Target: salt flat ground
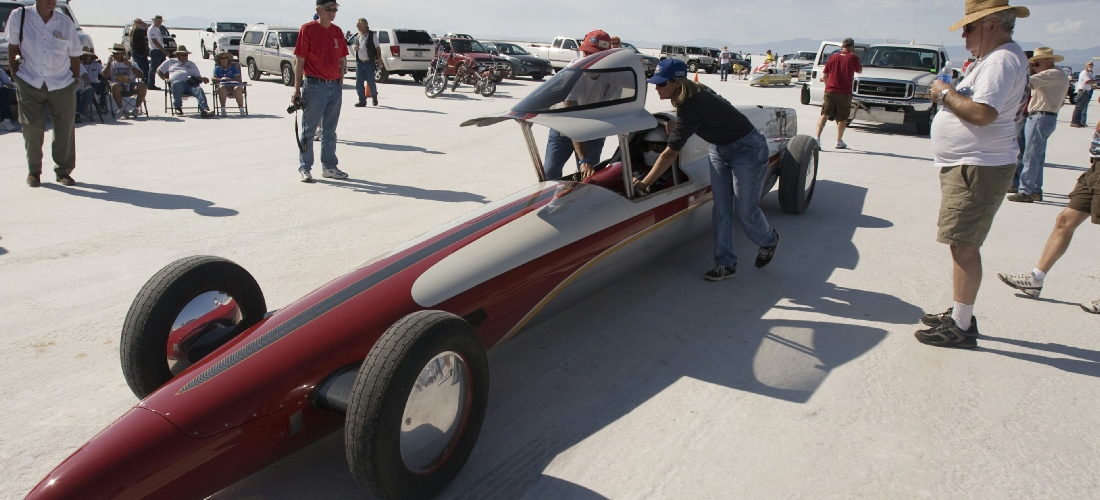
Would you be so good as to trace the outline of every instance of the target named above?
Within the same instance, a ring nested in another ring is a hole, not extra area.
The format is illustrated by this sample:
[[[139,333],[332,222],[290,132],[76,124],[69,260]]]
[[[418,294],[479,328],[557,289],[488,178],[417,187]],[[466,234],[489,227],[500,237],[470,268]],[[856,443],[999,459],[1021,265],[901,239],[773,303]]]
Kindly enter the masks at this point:
[[[1100,230],[1087,222],[1049,279],[1041,300],[1026,299],[998,282],[995,272],[1030,270],[1077,176],[1086,169],[1090,129],[1069,129],[1067,108],[1049,145],[1043,204],[1004,203],[984,250],[986,272],[977,310],[984,336],[974,352],[921,346],[912,336],[921,314],[951,305],[948,249],[934,241],[939,191],[929,140],[901,127],[858,124],[846,136],[850,151],[833,150],[834,129],[827,129],[816,195],[806,215],[782,214],[774,193],[762,200],[765,212],[784,237],[775,262],[761,271],[750,266],[755,249],[738,233],[743,264],[736,279],[712,284],[700,278],[712,263],[709,235],[687,243],[609,290],[492,352],[490,408],[477,448],[445,498],[723,498],[852,497],[877,498],[1098,498],[1100,462],[1100,317],[1084,313],[1075,303],[1100,298]],[[161,267],[180,257],[204,253],[228,257],[255,274],[272,309],[283,306],[383,251],[533,182],[534,174],[515,124],[459,129],[461,121],[508,108],[536,87],[531,81],[507,80],[493,98],[474,97],[467,87],[431,100],[406,77],[380,86],[381,106],[356,109],[349,79],[339,130],[340,167],[352,175],[348,181],[297,182],[293,118],[285,114],[290,90],[267,77],[250,88],[251,117],[222,119],[174,118],[163,112],[161,94],[151,94],[149,119],[78,126],[78,187],[59,187],[48,172],[40,189],[27,188],[21,135],[0,134],[0,374],[0,396],[10,407],[0,425],[0,499],[22,496],[63,459],[136,402],[120,375],[118,340],[126,310],[142,284]],[[218,498],[347,498],[361,494],[346,469],[341,432],[219,493]],[[781,105],[798,109],[800,131],[811,131],[819,108],[799,105],[797,88],[752,88],[703,73],[700,78],[737,104]],[[90,29],[102,54],[115,40],[118,29]],[[180,30],[179,41],[196,51],[197,33]],[[647,104],[652,111],[670,109],[651,92]]]

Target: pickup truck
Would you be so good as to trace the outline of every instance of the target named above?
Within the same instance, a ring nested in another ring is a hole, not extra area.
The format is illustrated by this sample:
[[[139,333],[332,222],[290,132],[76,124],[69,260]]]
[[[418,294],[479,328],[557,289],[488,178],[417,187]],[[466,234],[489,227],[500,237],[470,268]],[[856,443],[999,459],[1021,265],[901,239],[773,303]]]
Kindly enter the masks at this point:
[[[552,43],[548,44],[530,44],[530,46],[524,47],[530,53],[550,61],[552,66],[556,70],[560,70],[564,68],[575,59],[582,55],[579,49],[580,43],[578,40],[583,40],[583,37],[572,38],[566,37],[556,37]]]
[[[243,33],[246,29],[246,23],[213,21],[206,29],[201,32],[200,47],[200,52],[203,59],[208,59],[213,55],[223,52],[229,52],[235,56],[239,56],[239,46]]]
[[[277,26],[267,26],[263,24],[256,24],[245,31],[240,44],[239,59],[247,68],[248,77],[252,80],[258,80],[263,75],[271,74],[279,75],[283,84],[289,86],[294,85],[294,73],[293,66],[295,61],[294,50],[299,32],[299,27]]]

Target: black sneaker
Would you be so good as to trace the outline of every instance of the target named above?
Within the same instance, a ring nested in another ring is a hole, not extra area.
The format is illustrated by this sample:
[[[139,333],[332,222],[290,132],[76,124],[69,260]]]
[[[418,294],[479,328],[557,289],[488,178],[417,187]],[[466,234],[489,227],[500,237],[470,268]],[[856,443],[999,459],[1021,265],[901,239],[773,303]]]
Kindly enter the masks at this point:
[[[736,266],[720,266],[720,265],[713,268],[704,275],[704,278],[709,281],[720,281],[725,279],[734,277],[736,274]]]
[[[372,105],[376,107],[378,106],[378,101],[377,97],[372,97]]]
[[[966,331],[962,331],[951,317],[943,318],[939,325],[926,330],[918,330],[915,334],[916,339],[921,343],[938,347],[957,348],[971,349],[977,347],[977,341],[978,331],[976,322],[972,322],[970,328]]]
[[[28,174],[26,182],[29,187],[40,187],[41,183],[40,178],[40,174]]]
[[[354,107],[366,107],[366,103],[365,101],[363,102],[358,102],[354,104]]]
[[[921,322],[926,325],[932,327],[936,327],[942,324],[946,318],[952,318],[953,307],[949,307],[944,313],[932,313],[924,314],[921,318]],[[975,315],[972,319],[972,323],[976,324],[977,320]]]
[[[62,176],[57,176],[57,182],[65,186],[72,186],[76,185],[76,181],[72,177],[68,175],[64,175]]]
[[[780,236],[778,231],[773,230],[776,236],[776,242],[774,245],[767,247],[760,247],[758,255],[755,262],[755,267],[761,268],[767,265],[771,261],[774,256],[779,243]]]

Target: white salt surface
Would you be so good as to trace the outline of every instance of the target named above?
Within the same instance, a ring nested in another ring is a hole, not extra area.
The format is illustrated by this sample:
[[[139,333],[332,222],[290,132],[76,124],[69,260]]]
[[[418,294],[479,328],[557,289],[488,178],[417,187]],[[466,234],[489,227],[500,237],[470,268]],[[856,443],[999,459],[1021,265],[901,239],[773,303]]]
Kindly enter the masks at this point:
[[[1086,222],[1069,251],[1051,274],[1041,300],[1024,299],[997,281],[996,273],[1030,270],[1077,176],[1086,168],[1091,130],[1069,128],[1066,108],[1048,148],[1044,204],[1004,203],[983,252],[986,270],[977,310],[983,336],[978,351],[936,350],[912,339],[922,312],[943,311],[951,302],[948,248],[934,241],[939,191],[929,140],[906,127],[857,125],[846,134],[849,151],[834,151],[835,127],[827,127],[816,194],[808,214],[793,217],[780,212],[774,192],[761,205],[784,239],[774,263],[761,271],[748,264],[756,251],[739,232],[740,275],[717,285],[700,279],[712,263],[709,236],[692,241],[604,293],[492,352],[490,406],[478,447],[445,497],[508,498],[711,498],[844,497],[887,498],[1087,498],[1099,492],[1100,317],[1084,313],[1075,303],[1100,298],[1100,229]],[[381,107],[354,108],[352,79],[345,88],[338,154],[351,179],[306,185],[297,180],[292,116],[284,114],[291,90],[268,77],[250,87],[250,118],[205,119],[169,117],[159,93],[150,94],[150,119],[78,126],[78,187],[63,188],[46,172],[41,189],[26,188],[22,135],[0,134],[0,339],[0,397],[11,405],[0,426],[0,498],[22,497],[61,460],[136,403],[121,376],[117,345],[124,316],[139,287],[161,267],[180,257],[211,253],[239,262],[258,279],[271,309],[280,307],[398,244],[532,183],[534,175],[518,129],[507,123],[485,128],[458,128],[463,120],[507,109],[537,86],[528,80],[507,80],[492,99],[474,96],[468,86],[431,101],[405,76],[380,86]],[[361,494],[346,469],[341,432],[223,491],[218,498],[346,498]],[[798,87],[758,89],[703,73],[699,78],[737,104],[781,105],[799,110],[799,130],[811,134],[819,108],[800,105]],[[119,29],[91,28],[101,55],[116,41]],[[179,41],[196,51],[198,32],[179,30]],[[650,91],[648,109],[670,109]],[[205,74],[213,66],[194,55]]]

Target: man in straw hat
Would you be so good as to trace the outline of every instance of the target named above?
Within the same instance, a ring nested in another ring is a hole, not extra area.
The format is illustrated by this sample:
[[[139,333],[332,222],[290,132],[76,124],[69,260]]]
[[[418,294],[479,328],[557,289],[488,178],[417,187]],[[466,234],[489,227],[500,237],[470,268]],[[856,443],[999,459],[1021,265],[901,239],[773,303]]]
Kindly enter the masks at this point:
[[[1017,166],[1019,173],[1019,183],[1018,192],[1008,197],[1009,201],[1030,203],[1034,201],[1042,201],[1042,192],[1043,170],[1047,141],[1056,128],[1058,110],[1062,107],[1069,88],[1069,77],[1054,64],[1063,60],[1063,56],[1054,54],[1053,48],[1039,46],[1029,60],[1032,74],[1029,81],[1031,96],[1027,109],[1027,118],[1024,128],[1025,146],[1023,155]]]
[[[145,101],[147,88],[143,80],[145,74],[133,64],[126,59],[127,52],[125,47],[119,43],[115,43],[112,49],[112,56],[103,71],[103,75],[107,80],[113,98],[121,117],[127,117],[136,118],[139,110]],[[136,96],[134,109],[124,110],[123,101],[123,96]]]
[[[1029,16],[1028,8],[1008,6],[1007,0],[965,0],[965,17],[951,27],[952,32],[961,28],[966,48],[979,60],[955,88],[939,80],[932,82],[931,94],[940,107],[930,129],[936,168],[941,167],[940,178],[942,196],[938,222],[938,241],[949,245],[953,261],[953,306],[943,313],[927,314],[920,319],[931,328],[917,331],[915,335],[919,342],[940,347],[975,348],[978,330],[973,311],[982,276],[981,247],[1014,176],[1019,148],[1016,141],[1015,117],[1022,101],[1027,83],[1028,63],[1023,51],[1012,39],[1016,18]]]
[[[80,74],[80,57],[83,53],[74,20],[56,10],[56,0],[37,0],[34,4],[11,10],[7,25],[7,39],[9,43],[8,64],[19,94],[18,112],[23,131],[29,173],[26,183],[32,187],[39,187],[42,169],[44,136],[47,112],[53,123],[52,155],[57,182],[68,187],[76,184],[70,174],[75,167],[76,155],[75,140],[76,90]]]
[[[161,90],[155,84],[152,74],[168,58],[168,52],[165,45],[166,32],[162,26],[163,22],[163,18],[160,14],[153,17],[153,26],[147,27],[147,43],[149,50],[149,69],[153,71],[146,72],[146,86],[151,90]]]
[[[1094,62],[1087,62],[1084,70],[1079,73],[1078,81],[1075,84],[1076,97],[1075,106],[1071,121],[1070,126],[1076,128],[1083,128],[1088,126],[1087,117],[1087,110],[1093,94],[1093,89],[1097,82],[1093,72]]]
[[[157,74],[163,79],[168,81],[173,99],[174,114],[183,115],[182,104],[182,98],[184,94],[190,95],[197,98],[201,116],[206,118],[212,115],[204,92],[199,82],[209,84],[209,78],[203,77],[197,65],[189,60],[190,51],[183,45],[179,45],[175,52],[176,58],[164,61],[157,69]]]

